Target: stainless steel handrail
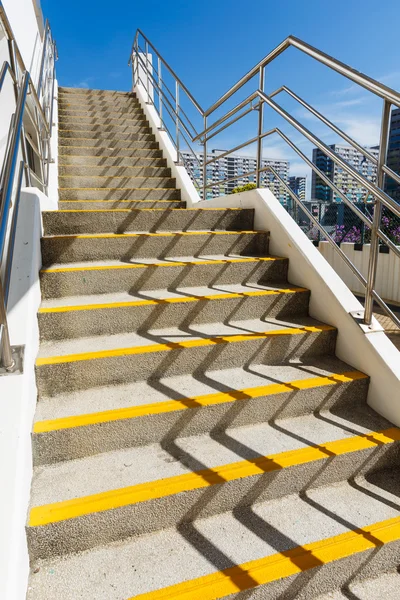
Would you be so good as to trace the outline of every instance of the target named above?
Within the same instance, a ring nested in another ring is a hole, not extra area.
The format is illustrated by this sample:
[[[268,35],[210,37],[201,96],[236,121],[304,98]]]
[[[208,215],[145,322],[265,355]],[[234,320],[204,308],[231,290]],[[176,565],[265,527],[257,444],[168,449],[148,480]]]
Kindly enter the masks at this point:
[[[0,0],[0,21],[8,40],[10,56],[10,62],[5,61],[0,72],[0,93],[7,74],[11,76],[14,87],[16,102],[15,112],[11,117],[10,125],[4,161],[1,167],[0,192],[0,366],[11,372],[15,365],[7,321],[7,306],[10,287],[11,272],[23,175],[25,169],[27,185],[31,185],[31,176],[38,176],[30,170],[27,158],[26,141],[24,129],[24,116],[29,121],[37,135],[38,147],[32,142],[35,153],[39,156],[42,167],[43,188],[47,191],[48,177],[48,166],[51,160],[51,150],[50,145],[54,91],[56,48],[48,22],[46,22],[39,78],[39,86],[37,90],[25,66],[3,6]],[[22,151],[22,159],[17,170],[20,147]]]
[[[386,163],[390,110],[391,104],[400,107],[400,93],[358,71],[327,54],[293,36],[289,36],[240,79],[207,110],[203,110],[191,93],[141,30],[137,30],[132,48],[130,61],[135,82],[135,61],[138,82],[145,86],[150,101],[149,84],[150,78],[155,91],[159,94],[159,115],[164,103],[162,97],[161,64],[163,64],[175,80],[176,90],[173,112],[176,122],[176,147],[179,155],[180,116],[183,112],[179,99],[179,89],[183,89],[204,120],[202,130],[191,137],[191,141],[202,145],[203,180],[202,193],[206,199],[206,190],[239,179],[255,176],[257,188],[261,186],[261,173],[268,171],[283,184],[272,167],[262,167],[262,142],[265,137],[277,133],[355,214],[371,231],[371,251],[367,278],[360,277],[366,288],[365,323],[371,325],[373,303],[375,299],[397,324],[397,318],[375,291],[375,281],[379,241],[385,243],[396,256],[400,257],[400,250],[381,228],[382,207],[400,219],[400,205],[383,190],[385,175],[400,183],[400,175],[393,171]],[[375,156],[289,88],[284,85],[267,95],[264,90],[264,68],[289,48],[293,47],[351,81],[383,99],[383,113],[381,125],[381,136],[379,158]],[[263,113],[265,105],[272,109],[343,170],[353,181],[366,190],[366,198],[371,197],[375,208],[372,220],[346,196],[346,190],[340,190],[279,128],[263,133]],[[377,168],[378,178],[375,184],[337,154],[326,144],[272,99],[284,91],[359,152]],[[253,111],[258,110],[258,131],[255,137],[209,160],[207,149],[208,141]],[[207,183],[207,166],[244,147],[257,143],[257,165],[255,170],[222,180]],[[209,125],[210,116],[245,85],[258,75],[257,89]],[[158,81],[154,78],[149,58],[149,47],[154,52],[158,63],[157,75]],[[138,42],[140,35],[145,40],[145,50],[144,54]],[[139,65],[143,70],[147,86],[139,75]],[[293,193],[285,183],[286,192],[293,200]],[[139,47],[146,59],[139,56]],[[187,135],[191,135],[188,129],[183,125]],[[344,259],[348,267],[350,260]],[[303,212],[308,213],[302,205]]]

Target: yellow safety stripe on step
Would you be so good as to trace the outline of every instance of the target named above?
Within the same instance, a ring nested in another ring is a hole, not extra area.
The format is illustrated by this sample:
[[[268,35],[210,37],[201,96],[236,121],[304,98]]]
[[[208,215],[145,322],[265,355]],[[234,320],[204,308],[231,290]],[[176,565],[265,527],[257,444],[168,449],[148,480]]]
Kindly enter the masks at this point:
[[[43,239],[60,239],[64,238],[69,239],[116,238],[135,237],[162,237],[185,236],[208,235],[235,235],[265,233],[267,232],[253,230],[249,231],[242,230],[238,231],[230,231],[200,230],[198,231],[188,231],[166,232],[138,232],[117,234],[111,233],[85,234],[78,234],[58,235],[44,236]]]
[[[186,262],[182,261],[173,261],[162,263],[141,263],[133,264],[111,265],[89,266],[58,268],[53,268],[41,269],[41,273],[56,273],[81,271],[104,270],[123,269],[140,268],[155,267],[153,268],[163,267],[186,266],[190,266],[211,265],[215,264],[219,265],[228,264],[260,262],[264,262],[286,260],[284,257],[254,257],[256,258],[230,259],[202,260]]]
[[[158,352],[210,346],[220,344],[242,342],[259,340],[277,336],[300,335],[317,333],[336,330],[331,326],[322,324],[318,326],[307,326],[296,328],[285,328],[257,333],[251,333],[240,335],[234,335],[220,336],[177,342],[167,342],[155,344],[90,352],[66,355],[44,357],[36,360],[36,365],[41,366],[76,362],[107,358],[113,358],[123,356],[144,354]]]
[[[237,292],[194,296],[185,296],[161,298],[156,298],[148,300],[143,300],[97,304],[75,305],[50,307],[40,308],[38,312],[42,314],[51,313],[58,313],[102,309],[109,309],[158,305],[204,301],[220,300],[250,297],[258,297],[283,294],[290,294],[307,292],[307,288],[284,288],[275,290],[264,290]]]
[[[237,462],[159,480],[153,481],[73,499],[35,507],[30,510],[29,526],[34,527],[80,517],[91,514],[105,511],[198,489],[206,488],[211,486],[296,466],[324,459],[331,459],[336,456],[389,444],[400,440],[400,428],[391,428],[380,432],[375,432],[329,442],[318,445]]]
[[[163,190],[176,191],[178,188],[168,187],[155,187],[157,188],[152,187],[146,188],[148,187],[131,187],[127,188],[123,187],[91,187],[87,188],[83,187],[59,187],[58,190],[81,190],[98,191],[123,190],[127,190],[131,191],[136,190],[149,190],[153,191]],[[118,199],[113,200],[118,202]]]
[[[162,156],[151,157],[145,156],[147,157],[142,157],[138,155],[104,155],[91,155],[91,158],[138,158],[150,160],[159,159],[163,159]],[[98,147],[96,145],[95,150],[122,150],[122,148]],[[77,157],[82,158],[82,156],[87,156],[80,154],[76,155],[70,154],[60,154],[64,157]],[[161,152],[160,150],[156,149],[147,149],[152,151]],[[91,148],[93,147],[88,147],[80,146],[80,148]],[[61,167],[67,163],[63,163],[59,163]],[[140,150],[147,150],[145,149],[132,149],[137,151]],[[72,147],[70,146],[65,146],[59,145],[59,147]],[[76,163],[68,163],[66,164],[72,164],[71,165]]]
[[[332,386],[369,378],[365,374],[359,371],[351,371],[339,374],[333,374],[323,377],[316,377],[241,389],[203,395],[181,399],[176,399],[155,403],[119,409],[105,411],[36,422],[32,430],[36,434],[97,424],[135,418],[157,414],[167,413],[194,408],[201,408],[243,400],[247,400],[285,393],[328,386]]]
[[[140,155],[136,154],[137,152],[146,151],[150,151],[161,152],[160,148],[141,148],[129,147],[97,146],[77,146],[73,144],[64,144],[58,143],[59,151],[63,148],[75,148],[95,150],[97,151],[102,150],[112,150],[121,151],[127,149],[135,152],[135,155],[117,155],[111,156],[112,158],[116,157],[123,158],[133,158]],[[81,154],[75,155],[67,153],[60,152],[60,156],[86,156]],[[97,157],[106,158],[110,158],[109,156],[105,156],[101,154],[90,154],[90,156]],[[69,139],[73,140],[75,138],[64,138],[65,140]],[[158,156],[157,158],[162,158],[162,156]]]
[[[118,199],[110,200],[94,199],[90,200],[70,199],[60,200],[59,205],[67,202],[69,203],[73,202],[84,203],[111,203],[115,204],[117,201],[119,204],[124,203],[147,203],[151,202],[156,203],[163,203],[167,204],[174,203],[182,203],[186,202],[179,199],[163,200],[154,199],[148,198],[150,199],[145,199],[139,200],[141,199],[123,200]],[[61,211],[56,212],[63,212],[63,210],[59,210]],[[205,210],[210,210],[209,208]]]
[[[395,517],[344,533],[290,549],[281,553],[277,553],[203,576],[153,591],[133,596],[128,600],[215,600],[241,592],[307,571],[314,568],[318,569],[325,565],[371,549],[375,549],[400,539],[400,517]]]
[[[155,211],[166,211],[162,208],[147,208],[141,209],[137,208],[129,209],[120,209],[62,209],[55,211],[46,211],[44,212],[57,213],[71,213],[94,212],[132,212]],[[167,210],[171,211],[186,212],[194,213],[196,212],[200,214],[204,211],[218,211],[222,212],[231,211],[239,211],[244,209],[238,208],[213,208],[191,209],[173,208]],[[115,203],[115,199],[113,202]]]

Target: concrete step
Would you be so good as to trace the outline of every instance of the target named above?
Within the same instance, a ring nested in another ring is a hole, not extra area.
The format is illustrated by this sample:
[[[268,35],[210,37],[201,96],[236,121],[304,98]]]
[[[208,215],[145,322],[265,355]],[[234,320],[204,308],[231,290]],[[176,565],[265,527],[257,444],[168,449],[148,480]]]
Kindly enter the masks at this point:
[[[94,109],[99,110],[108,110],[112,111],[116,109],[126,109],[131,110],[137,108],[142,109],[137,99],[126,97],[118,97],[114,98],[110,97],[97,97],[79,98],[75,96],[68,97],[60,96],[59,99],[59,105],[61,109],[73,109],[83,111]]]
[[[75,143],[75,140],[103,141],[107,141],[107,145],[111,141],[155,141],[155,136],[152,134],[150,129],[146,127],[138,127],[136,132],[121,133],[117,131],[102,131],[98,132],[88,131],[79,131],[71,130],[69,131],[61,130],[59,138],[60,141],[69,139],[71,143]]]
[[[113,233],[122,233],[131,231],[138,232],[214,230],[249,230],[253,228],[254,209],[188,209],[184,210],[171,208],[135,209],[113,208],[115,209],[87,210],[48,211],[43,212],[44,235],[53,235],[108,232]]]
[[[360,581],[397,569],[400,548],[399,493],[396,487],[391,491],[360,476],[355,484],[340,483],[312,489],[306,493],[260,503],[252,507],[199,520],[192,524],[183,523],[176,529],[169,529],[123,542],[100,547],[87,552],[39,562],[34,565],[29,583],[28,600],[51,600],[65,597],[65,589],[71,598],[119,600],[123,598],[146,600],[159,600],[167,598],[187,598],[191,600],[210,600],[237,597],[274,600],[283,599],[309,600],[349,585],[353,589],[359,589]],[[363,596],[370,600],[395,596]],[[203,505],[213,498],[204,494]],[[126,524],[133,529],[134,521],[130,518]],[[352,580],[356,580],[356,588],[351,585]],[[360,598],[347,594],[346,598]],[[97,538],[102,535],[99,527]]]
[[[368,387],[368,378],[334,357],[318,357],[313,361],[292,362],[276,366],[254,364],[251,369],[241,367],[174,377],[164,377],[155,382],[141,381],[68,393],[64,392],[54,397],[41,397],[37,407],[32,439],[35,466],[79,458],[105,452],[155,443],[170,442],[178,438],[211,433],[221,434],[227,429],[308,415],[330,410],[337,421],[351,407],[353,414],[349,434],[361,433],[357,426],[372,422],[374,413],[365,403]],[[361,415],[359,424],[354,420]]]
[[[122,188],[114,187],[102,187],[96,188],[87,188],[67,187],[59,189],[59,200],[93,200],[97,201],[104,200],[114,201],[125,200],[181,200],[181,193],[179,189],[171,188],[163,188],[141,187],[134,186]]]
[[[151,149],[158,149],[158,142],[154,141],[156,137],[152,134],[134,134],[135,136],[139,136],[138,139],[124,139],[120,140],[115,138],[106,138],[102,137],[92,138],[67,138],[59,137],[59,148],[66,146],[96,148],[105,148],[109,150],[113,150],[117,148],[138,149],[142,148]]]
[[[356,576],[353,580],[344,583],[341,589],[323,596],[319,596],[317,600],[349,600],[350,597],[354,600],[371,600],[379,598],[383,600],[390,600],[394,599],[399,595],[400,577],[398,567],[396,570],[392,570],[388,573],[384,573],[376,577],[359,580]]]
[[[60,172],[73,168],[107,168],[112,167],[116,168],[121,167],[167,167],[167,162],[165,158],[154,156],[156,157],[126,156],[77,156],[59,155],[59,168]]]
[[[138,112],[129,117],[126,115],[122,115],[111,117],[105,117],[100,115],[97,117],[83,116],[59,115],[59,122],[60,126],[69,129],[76,127],[81,127],[85,129],[90,128],[93,126],[121,126],[128,125],[126,126],[148,123],[144,114]]]
[[[151,292],[127,292],[97,295],[81,296],[44,301],[38,313],[41,340],[62,340],[68,338],[123,333],[163,327],[188,327],[195,323],[223,322],[228,324],[232,319],[241,320],[256,318],[278,318],[306,316],[308,312],[309,293],[306,289],[289,286],[284,287],[274,286],[269,287],[257,284],[227,286],[180,288],[174,291],[158,290]]]
[[[90,147],[66,145],[59,145],[59,153],[60,161],[64,161],[64,156],[69,162],[70,158],[79,159],[82,157],[88,158],[93,160],[99,158],[102,160],[111,159],[128,159],[132,158],[136,159],[143,158],[151,159],[156,158],[162,158],[162,152],[159,148],[134,147],[110,148],[107,146]]]
[[[65,95],[69,96],[71,95],[75,95],[79,97],[102,96],[110,97],[124,97],[126,96],[132,98],[136,98],[136,93],[131,91],[105,90],[101,89],[83,88],[76,88],[72,87],[58,86],[58,96]]]
[[[180,208],[186,208],[186,202],[178,200],[101,200],[97,201],[85,200],[73,200],[69,201],[59,201],[59,206],[60,210],[88,210],[119,209],[147,209],[151,208],[155,209],[160,208],[171,208],[175,209]]]
[[[61,128],[59,134],[61,138],[78,139],[115,140],[145,140],[154,141],[155,138],[152,133],[151,129],[147,126],[139,125],[140,126],[135,126],[126,131],[121,131],[117,128],[110,126],[106,128],[101,128],[96,130],[90,129],[75,129],[75,128],[68,130]]]
[[[132,176],[130,177],[144,176],[171,177],[171,169],[166,167],[144,165],[136,166],[120,166],[122,165],[112,166],[76,165],[59,165],[59,175],[66,176],[93,176],[95,175],[105,177],[105,176],[112,177],[120,176],[121,177]]]
[[[99,175],[59,175],[58,180],[60,188],[97,188],[101,187],[108,188],[128,188],[132,187],[139,188],[143,187],[148,188],[175,188],[176,184],[175,178],[164,176],[142,176],[134,174],[136,170],[123,176]]]
[[[64,235],[48,237],[43,237],[41,241],[42,253],[42,265],[47,266],[57,263],[77,262],[86,261],[119,260],[128,263],[135,262],[139,259],[146,258],[165,258],[169,256],[197,256],[207,254],[238,254],[259,256],[268,253],[268,232],[245,231],[241,232],[210,231],[198,232],[169,232],[112,234]]]
[[[176,439],[170,442],[120,450],[76,460],[36,468],[32,480],[31,501],[27,532],[30,554],[33,560],[78,551],[171,527],[230,511],[238,518],[241,512],[258,512],[260,505],[280,498],[285,505],[285,496],[301,493],[306,496],[309,490],[345,481],[353,476],[373,473],[374,469],[395,467],[400,447],[400,430],[375,417],[369,426],[360,427],[356,434],[348,432],[353,425],[350,409],[347,420],[345,412],[338,420],[323,411],[320,417],[309,415],[296,418],[229,429],[223,432]],[[400,516],[393,507],[386,507],[390,516]],[[304,520],[299,528],[311,525]],[[280,521],[285,517],[281,511]]]
[[[59,120],[65,117],[72,118],[98,118],[102,119],[107,118],[118,118],[134,119],[144,117],[144,113],[139,103],[133,102],[127,106],[123,106],[115,104],[111,106],[103,107],[97,105],[89,106],[81,104],[59,104],[58,111]]]
[[[222,369],[252,364],[276,364],[300,357],[304,359],[321,355],[329,355],[334,353],[336,338],[336,329],[305,316],[294,319],[255,319],[243,321],[232,321],[228,324],[219,323],[193,324],[189,327],[153,329],[140,333],[130,333],[50,341],[42,341],[36,363],[36,377],[39,394],[47,396],[56,395],[63,391],[70,391],[163,377],[180,375],[210,369]]]
[[[128,134],[138,132],[152,132],[148,122],[144,120],[136,121],[126,121],[122,118],[120,121],[109,124],[102,123],[98,124],[67,122],[60,123],[59,134],[64,137],[95,137],[101,134],[108,133],[112,133],[117,137]]]
[[[196,257],[173,257],[167,260],[143,259],[128,263],[113,261],[86,263],[55,264],[51,267],[41,269],[40,276],[42,298],[61,298],[65,296],[76,296],[125,292],[132,293],[139,291],[163,289],[173,290],[182,287],[209,286],[259,283],[270,284],[274,282],[282,282],[282,286],[287,285],[288,260],[276,257],[246,257],[247,256],[230,255],[204,255]]]

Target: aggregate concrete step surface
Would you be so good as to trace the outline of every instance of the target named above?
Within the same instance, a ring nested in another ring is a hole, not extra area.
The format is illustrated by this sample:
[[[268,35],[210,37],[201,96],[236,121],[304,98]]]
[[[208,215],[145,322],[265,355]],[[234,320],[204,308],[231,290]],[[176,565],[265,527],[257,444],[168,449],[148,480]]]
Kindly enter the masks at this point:
[[[82,188],[71,187],[63,188],[59,188],[59,199],[62,200],[138,200],[181,200],[181,193],[180,189],[170,187],[166,188],[136,187],[132,187],[118,188],[114,187]]]
[[[84,129],[76,131],[74,130],[60,129],[59,134],[60,138],[64,140],[66,139],[70,139],[73,145],[75,139],[82,140],[82,139],[93,140],[104,140],[133,141],[142,140],[155,141],[155,137],[149,127],[140,125],[124,132],[116,131],[111,127],[103,128],[99,130]]]
[[[175,290],[155,290],[151,292],[131,292],[72,297],[43,302],[38,314],[41,339],[60,339],[118,333],[173,326],[188,327],[193,323],[222,322],[226,323],[233,319],[237,321],[255,318],[278,318],[304,316],[308,314],[309,292],[305,289],[291,286],[281,287],[269,287],[254,283],[243,285],[185,288],[179,288]]]
[[[50,211],[43,213],[44,234],[49,235],[91,233],[106,232],[110,233],[139,232],[175,231],[218,230],[248,230],[252,227],[254,213],[253,209],[233,209],[177,210],[169,208],[141,209],[131,209],[119,207],[112,209],[104,209],[97,211],[86,210]]]
[[[252,365],[251,369],[244,367],[207,371],[149,381],[141,381],[100,388],[61,393],[53,397],[40,396],[33,429],[34,463],[38,465],[79,458],[113,450],[169,441],[176,438],[208,433],[212,431],[221,433],[230,428],[302,416],[330,410],[337,421],[346,410],[347,419],[356,425],[348,427],[350,433],[357,434],[357,418],[361,425],[367,421],[372,424],[371,410],[364,405],[368,387],[368,377],[332,356],[325,356],[306,361],[292,361],[279,365]]]
[[[104,108],[98,105],[93,105],[91,106],[79,104],[59,104],[59,118],[68,117],[101,118],[101,119],[108,118],[125,118],[127,119],[136,118],[137,115],[142,116],[145,114],[143,112],[133,101],[127,105],[118,105],[114,104]]]
[[[257,283],[268,284],[279,282],[283,288],[287,283],[288,260],[283,258],[270,256],[256,257],[233,255],[199,255],[195,258],[191,256],[172,257],[165,260],[131,258],[129,262],[113,261],[105,261],[86,263],[55,263],[42,269],[40,274],[42,297],[46,299],[51,298],[60,298],[64,296],[126,292],[133,293],[140,291],[163,289],[174,290],[183,287],[226,285],[239,283],[244,284]]]
[[[73,157],[77,158],[86,157],[106,159],[119,158],[157,158],[162,158],[162,152],[158,147],[150,148],[111,148],[106,145],[97,147],[91,146],[93,147],[63,145],[59,145],[59,153],[61,161],[65,160],[69,161]]]
[[[130,150],[135,149],[159,149],[158,141],[156,143],[154,134],[131,134],[137,137],[134,139],[120,139],[113,137],[108,137],[105,135],[100,135],[95,138],[85,137],[70,138],[61,136],[59,138],[59,148],[61,147],[68,146],[76,148],[82,147],[91,148],[101,148],[114,149],[118,148]]]
[[[44,266],[59,263],[86,261],[113,260],[121,260],[128,263],[133,259],[144,258],[165,258],[171,256],[198,256],[206,254],[238,254],[260,256],[268,252],[268,233],[251,231],[188,231],[181,232],[85,234],[48,236],[42,238],[42,261]]]
[[[363,579],[368,579],[397,568],[399,552],[399,489],[392,492],[360,476],[355,486],[345,482],[309,490],[304,494],[262,502],[250,508],[202,519],[173,528],[58,559],[40,561],[29,581],[28,599],[51,600],[56,597],[74,600],[80,597],[95,600],[117,600],[123,599],[157,600],[181,597],[196,600],[213,600],[217,598],[250,597],[257,600],[291,598],[308,600]]]
[[[370,425],[359,426],[347,420],[344,410],[339,418],[329,412],[226,430],[200,436],[183,437],[151,445],[106,452],[89,457],[36,468],[33,476],[28,527],[29,550],[35,559],[76,551],[165,528],[228,511],[238,512],[245,507],[255,508],[256,504],[297,493],[306,493],[308,489],[338,482],[396,465],[400,448],[400,431],[373,413]]]
[[[186,207],[186,202],[179,200],[153,200],[150,199],[146,200],[72,200],[59,200],[59,210],[99,210],[122,209],[165,209],[169,208],[176,209],[180,208],[181,209]]]
[[[106,125],[104,123],[92,125],[87,123],[83,123],[77,124],[74,122],[67,124],[60,123],[59,136],[72,138],[77,137],[96,137],[97,135],[110,134],[120,139],[124,139],[134,133],[151,133],[151,129],[148,122],[146,121],[133,122],[128,124],[123,119],[118,122],[116,122]]]
[[[82,99],[75,97],[61,97],[59,100],[59,105],[61,110],[89,111],[93,110],[98,111],[103,110],[107,112],[126,111],[132,111],[140,107],[137,99],[127,98],[128,97],[118,98],[108,98],[93,97]]]
[[[59,159],[59,166],[60,172],[66,169],[71,169],[75,167],[80,168],[105,168],[134,167],[145,167],[149,168],[162,167],[167,167],[167,162],[165,158],[154,156],[155,157],[147,156],[111,156],[106,153],[104,154],[83,156],[65,155],[60,154]]]
[[[300,317],[295,320],[284,320],[271,318],[258,320],[234,321],[228,324],[218,323],[196,324],[181,329],[173,327],[141,332],[59,340],[42,340],[36,364],[36,376],[39,395],[55,395],[64,390],[86,389],[90,387],[117,384],[133,381],[179,375],[215,368],[239,367],[244,364],[277,364],[301,356],[307,359],[320,355],[333,354],[336,340],[336,329],[308,317]]]
[[[90,189],[103,187],[106,188],[139,188],[141,187],[154,189],[159,187],[164,188],[175,188],[176,184],[175,178],[162,176],[141,176],[133,173],[129,173],[123,176],[75,175],[59,175],[58,180],[60,188],[64,189],[67,188],[88,188]]]
[[[81,165],[72,164],[66,165],[63,164],[59,165],[59,174],[65,176],[135,176],[150,176],[167,177],[171,178],[171,169],[163,165],[150,165],[146,164],[138,165],[132,164],[132,159],[130,160],[131,164],[123,165],[100,165],[84,164],[83,160]]]
[[[148,121],[142,119],[129,121],[121,120],[114,120],[109,123],[100,122],[102,123],[80,122],[76,120],[63,121],[60,123],[59,134],[65,137],[91,137],[89,136],[105,133],[114,133],[117,138],[121,135],[138,132],[147,132],[151,131]]]
[[[137,125],[144,122],[148,124],[145,114],[139,110],[137,110],[132,112],[132,116],[122,115],[116,115],[109,117],[101,113],[94,117],[82,115],[82,116],[62,114],[59,115],[59,124],[60,128],[65,128],[70,129],[74,127],[81,127],[86,128],[94,126],[105,126],[109,125],[116,126],[124,126]],[[71,125],[71,127],[67,127],[67,125]]]

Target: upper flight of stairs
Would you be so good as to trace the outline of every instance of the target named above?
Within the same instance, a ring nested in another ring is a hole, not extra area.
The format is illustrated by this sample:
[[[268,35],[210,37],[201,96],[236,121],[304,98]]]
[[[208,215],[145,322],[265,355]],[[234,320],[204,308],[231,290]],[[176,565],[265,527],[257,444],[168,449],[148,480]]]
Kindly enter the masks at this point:
[[[288,260],[268,255],[269,232],[254,231],[252,209],[186,209],[175,182],[134,93],[59,88],[59,211],[43,213],[40,327],[41,342],[36,371],[39,398],[33,428],[34,468],[27,532],[32,569],[27,600],[127,600],[243,598],[283,599],[355,596],[395,585],[387,575],[373,583],[362,580],[396,570],[400,562],[399,469],[400,431],[367,407],[368,376],[335,358],[336,329],[308,316],[309,291],[287,281]]]

